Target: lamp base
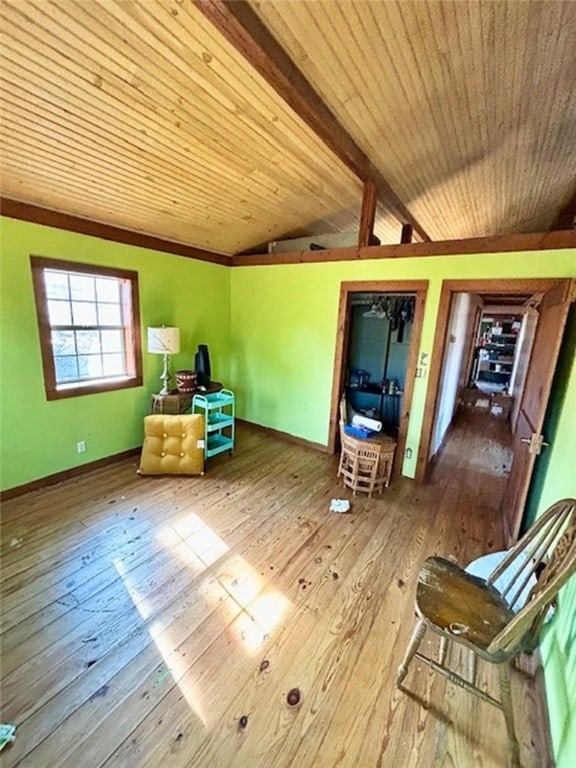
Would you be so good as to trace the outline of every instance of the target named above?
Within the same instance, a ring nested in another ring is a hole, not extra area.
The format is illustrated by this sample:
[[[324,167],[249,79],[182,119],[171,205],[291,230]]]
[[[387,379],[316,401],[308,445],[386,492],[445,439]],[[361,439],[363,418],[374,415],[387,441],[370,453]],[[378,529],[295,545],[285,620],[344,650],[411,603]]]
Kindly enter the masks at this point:
[[[170,393],[170,383],[169,362],[169,358],[168,354],[164,354],[164,364],[163,371],[160,377],[161,381],[163,382],[163,386],[159,393],[161,395],[166,395]]]

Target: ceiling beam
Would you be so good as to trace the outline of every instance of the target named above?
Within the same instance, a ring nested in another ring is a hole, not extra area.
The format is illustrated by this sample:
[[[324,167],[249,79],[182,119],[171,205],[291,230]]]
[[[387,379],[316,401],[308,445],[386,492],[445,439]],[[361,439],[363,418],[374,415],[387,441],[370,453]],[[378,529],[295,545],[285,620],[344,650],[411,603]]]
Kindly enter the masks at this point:
[[[462,256],[489,253],[497,253],[567,249],[576,249],[576,230],[535,233],[523,233],[479,238],[365,247],[353,247],[312,251],[289,252],[276,254],[234,255],[232,259],[232,266],[237,267],[282,264],[311,263],[341,261],[356,261],[364,259],[387,259],[435,256]]]
[[[560,211],[556,220],[550,230],[561,230],[576,229],[576,188],[572,195],[572,196],[564,207]]]
[[[400,240],[401,244],[411,243],[413,239],[413,229],[411,225],[407,224],[402,226],[401,236]]]
[[[13,199],[0,197],[0,212],[2,216],[74,232],[97,238],[176,255],[224,265],[231,265],[231,256],[164,239],[141,232],[133,231],[72,215],[58,211],[41,207]]]
[[[378,196],[376,186],[373,182],[369,181],[364,183],[358,242],[358,246],[368,246],[372,243],[374,225]]]
[[[365,154],[323,101],[286,52],[276,40],[245,0],[194,0],[194,4],[214,25],[218,30],[276,91],[283,99],[349,169],[363,182],[375,182],[381,204],[393,213],[402,224],[411,224],[417,237],[424,241],[429,241],[430,237],[406,207],[380,172]]]

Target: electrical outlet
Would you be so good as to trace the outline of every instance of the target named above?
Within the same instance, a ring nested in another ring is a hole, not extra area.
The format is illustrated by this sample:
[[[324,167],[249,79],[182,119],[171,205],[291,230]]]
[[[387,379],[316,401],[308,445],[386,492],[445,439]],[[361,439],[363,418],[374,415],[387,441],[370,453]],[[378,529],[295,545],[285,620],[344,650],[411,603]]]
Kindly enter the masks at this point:
[[[86,442],[83,440],[77,442],[77,453],[82,453],[86,451]]]

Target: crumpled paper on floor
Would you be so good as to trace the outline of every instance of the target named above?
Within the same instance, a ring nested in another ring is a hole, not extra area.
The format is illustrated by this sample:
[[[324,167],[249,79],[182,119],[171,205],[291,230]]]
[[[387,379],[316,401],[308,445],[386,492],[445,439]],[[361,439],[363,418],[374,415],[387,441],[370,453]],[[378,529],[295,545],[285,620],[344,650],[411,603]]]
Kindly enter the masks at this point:
[[[337,513],[347,513],[350,509],[350,502],[345,499],[332,499],[330,505],[330,511]]]

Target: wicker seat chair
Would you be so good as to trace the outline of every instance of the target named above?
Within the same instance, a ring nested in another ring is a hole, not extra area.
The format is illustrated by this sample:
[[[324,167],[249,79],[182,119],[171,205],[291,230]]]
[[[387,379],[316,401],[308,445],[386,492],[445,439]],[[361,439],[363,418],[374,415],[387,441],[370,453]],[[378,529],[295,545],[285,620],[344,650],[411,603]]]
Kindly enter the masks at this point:
[[[417,624],[398,672],[396,683],[399,687],[407,673],[410,662],[415,657],[462,688],[503,711],[512,748],[514,764],[519,764],[519,746],[515,732],[510,683],[510,663],[521,651],[533,651],[538,643],[540,630],[560,589],[576,571],[576,500],[566,499],[555,503],[541,516],[485,580],[471,575],[451,561],[436,557],[427,558],[419,572],[416,593]],[[476,658],[499,665],[500,700],[494,698],[476,685]],[[469,681],[444,665],[449,642],[464,646],[470,650]],[[439,658],[435,660],[418,651],[427,628],[440,635]],[[522,608],[517,604],[521,595],[525,601]]]

